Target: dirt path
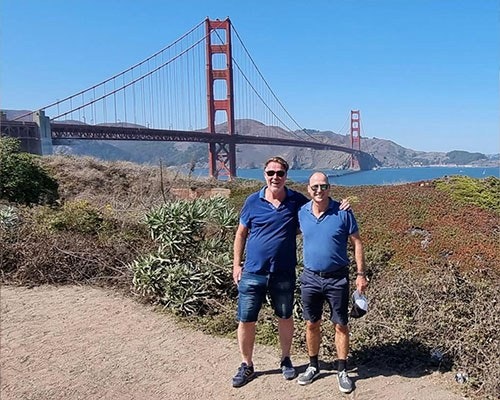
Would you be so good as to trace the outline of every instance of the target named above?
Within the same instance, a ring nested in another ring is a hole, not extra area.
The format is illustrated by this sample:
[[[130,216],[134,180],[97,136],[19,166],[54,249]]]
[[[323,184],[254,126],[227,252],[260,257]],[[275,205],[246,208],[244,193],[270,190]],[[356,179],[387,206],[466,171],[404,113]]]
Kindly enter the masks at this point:
[[[444,387],[444,379],[450,383],[449,377],[436,374],[414,378],[391,375],[385,376],[379,371],[363,371],[361,375],[353,374],[357,390],[346,396],[338,392],[334,372],[327,371],[311,385],[303,387],[292,381],[284,381],[277,369],[277,351],[273,348],[261,346],[256,347],[255,363],[259,374],[257,379],[239,390],[230,387],[230,379],[240,362],[236,340],[216,338],[176,326],[168,317],[117,293],[85,286],[59,287],[46,286],[28,289],[3,286],[0,293],[1,307],[1,400],[60,399],[68,400],[187,399],[257,399],[261,400],[304,399],[339,399],[456,400],[464,398]],[[304,370],[306,360],[295,357],[294,362]]]

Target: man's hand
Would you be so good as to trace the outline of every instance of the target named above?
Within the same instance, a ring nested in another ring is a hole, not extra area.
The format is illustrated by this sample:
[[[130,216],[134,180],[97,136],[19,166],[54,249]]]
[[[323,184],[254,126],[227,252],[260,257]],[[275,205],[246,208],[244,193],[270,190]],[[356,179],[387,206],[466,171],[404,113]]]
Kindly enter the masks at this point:
[[[351,210],[351,206],[349,200],[349,198],[345,198],[347,199],[342,199],[340,206],[340,210],[344,210],[346,211]]]
[[[347,197],[348,198],[342,199],[340,207],[341,210],[344,210],[348,211],[352,209],[351,206],[360,202],[359,198],[356,196],[349,196]]]
[[[240,280],[241,280],[242,268],[243,265],[242,260],[247,237],[249,232],[248,228],[240,223],[236,232],[233,247],[233,279],[236,285],[238,285]]]
[[[356,279],[356,287],[359,293],[364,293],[366,289],[368,286],[368,279],[363,275],[358,275]]]
[[[233,279],[236,285],[238,285],[240,280],[241,280],[242,266],[240,265],[236,265],[238,266],[233,266]]]

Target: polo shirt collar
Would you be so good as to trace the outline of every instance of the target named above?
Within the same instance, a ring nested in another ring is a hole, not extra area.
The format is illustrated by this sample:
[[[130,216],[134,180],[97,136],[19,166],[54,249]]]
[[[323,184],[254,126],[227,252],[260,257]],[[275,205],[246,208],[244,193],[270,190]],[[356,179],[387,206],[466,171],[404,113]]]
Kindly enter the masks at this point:
[[[329,201],[327,209],[326,208],[325,213],[330,209],[333,209],[335,205],[335,204],[334,200],[330,197],[329,196]],[[305,206],[307,211],[311,213],[312,215],[312,206],[313,202],[311,199]]]
[[[268,186],[264,186],[259,192],[259,198],[264,199],[265,199],[265,191],[267,187]],[[286,195],[285,199],[291,196],[291,190],[286,187],[285,185],[285,189]]]

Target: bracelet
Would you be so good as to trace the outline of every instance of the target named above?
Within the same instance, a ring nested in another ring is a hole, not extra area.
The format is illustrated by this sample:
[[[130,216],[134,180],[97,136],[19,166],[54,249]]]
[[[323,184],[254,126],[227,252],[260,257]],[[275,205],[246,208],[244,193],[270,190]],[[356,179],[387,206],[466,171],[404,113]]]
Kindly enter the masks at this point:
[[[366,273],[364,272],[357,272],[357,276],[361,276],[366,277]]]

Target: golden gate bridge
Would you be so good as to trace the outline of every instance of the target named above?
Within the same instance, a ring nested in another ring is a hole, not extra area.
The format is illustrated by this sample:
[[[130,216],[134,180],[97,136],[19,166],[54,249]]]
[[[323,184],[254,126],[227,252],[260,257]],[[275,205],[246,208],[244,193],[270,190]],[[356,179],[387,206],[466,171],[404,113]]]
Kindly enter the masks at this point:
[[[338,151],[349,154],[351,169],[369,169],[374,165],[373,156],[361,151],[360,118],[359,110],[351,110],[350,146],[341,146],[328,143],[302,128],[286,109],[263,76],[230,20],[211,20],[207,18],[172,43],[142,61],[111,77],[84,90],[8,121],[3,118],[0,124],[2,135],[36,139],[34,153],[51,154],[53,145],[64,144],[73,139],[100,140],[183,141],[208,143],[209,176],[217,179],[221,176],[236,177],[236,146],[243,144],[276,145]],[[245,132],[247,120],[260,121],[258,132]]]

